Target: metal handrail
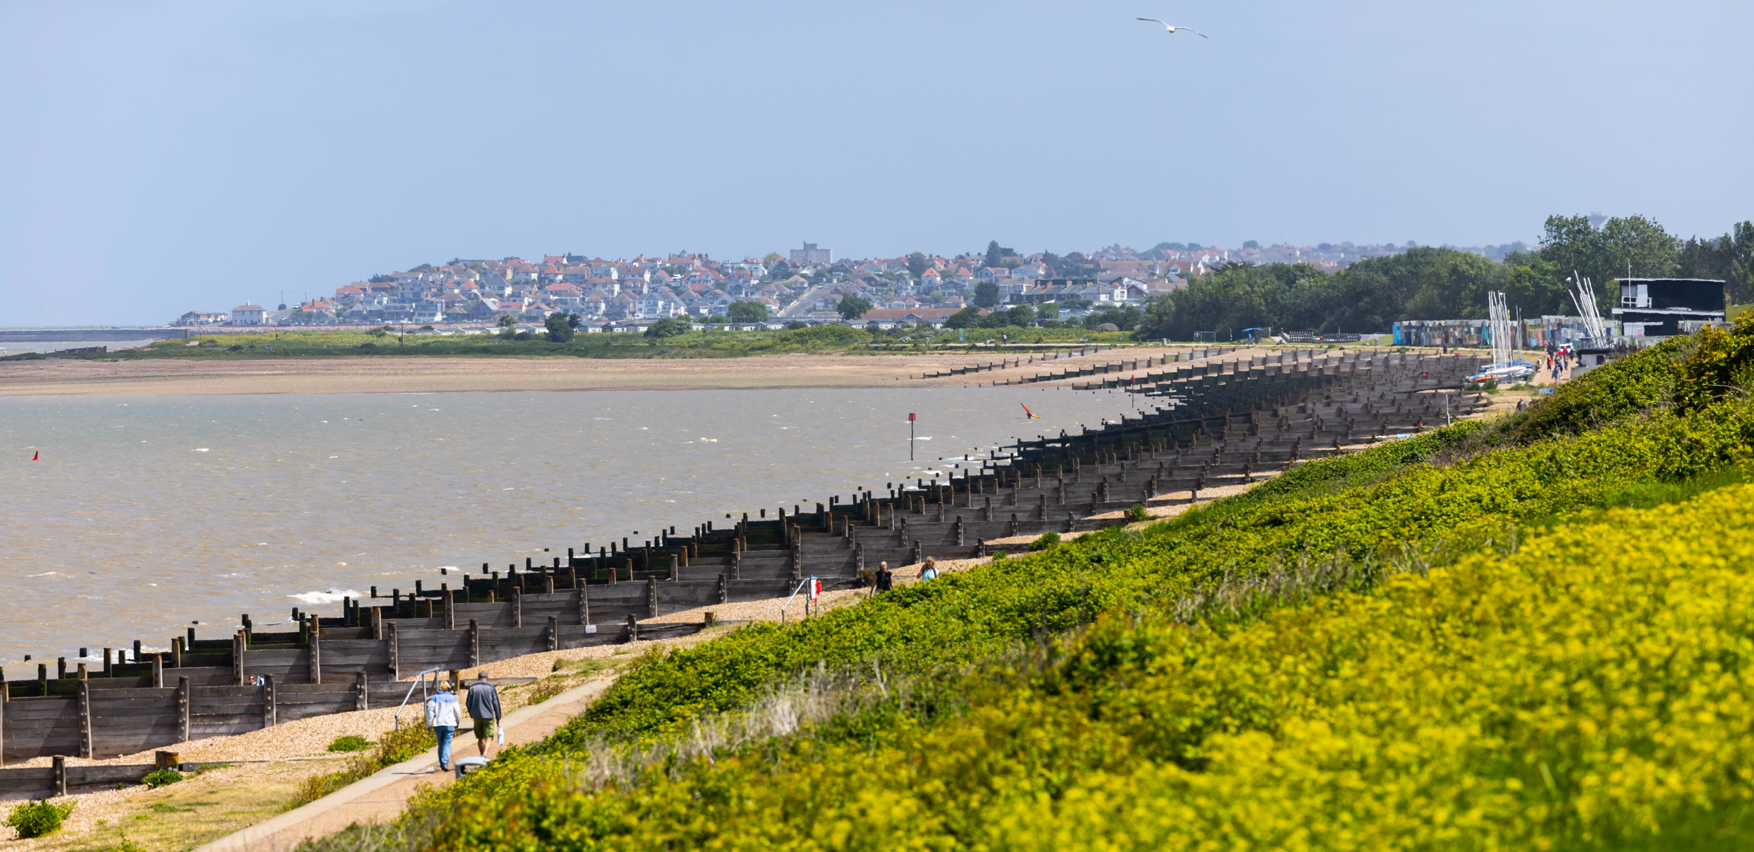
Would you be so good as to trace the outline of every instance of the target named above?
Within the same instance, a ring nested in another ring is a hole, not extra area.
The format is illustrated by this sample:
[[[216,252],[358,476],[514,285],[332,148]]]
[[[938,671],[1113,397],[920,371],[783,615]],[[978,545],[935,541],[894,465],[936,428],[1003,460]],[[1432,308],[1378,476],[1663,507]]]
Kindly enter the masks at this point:
[[[402,702],[398,707],[395,716],[395,727],[400,728],[400,713],[409,701],[416,686],[421,687],[423,695],[423,703],[429,696],[425,688],[425,677],[429,674],[434,674],[434,687],[436,692],[437,680],[436,674],[447,670],[441,667],[424,670],[416,675],[416,679],[410,686]]]
[[[787,617],[787,611],[791,603],[801,591],[816,579],[815,574],[803,579],[794,590],[782,606],[781,614],[782,620],[782,625],[786,623]]]

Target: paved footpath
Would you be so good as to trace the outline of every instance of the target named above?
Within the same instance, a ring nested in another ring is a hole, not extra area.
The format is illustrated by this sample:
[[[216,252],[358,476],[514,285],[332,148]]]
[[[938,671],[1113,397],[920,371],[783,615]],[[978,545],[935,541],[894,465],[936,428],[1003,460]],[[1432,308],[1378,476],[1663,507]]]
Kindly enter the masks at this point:
[[[286,852],[308,838],[321,838],[357,823],[388,822],[401,815],[408,800],[424,786],[446,786],[454,781],[454,773],[437,771],[437,748],[387,768],[316,801],[197,848],[194,852]],[[546,738],[596,699],[614,681],[611,677],[581,685],[546,701],[507,714],[502,723],[508,745],[530,744]],[[460,728],[452,749],[453,760],[477,754],[472,731]],[[495,745],[487,752],[490,758],[499,750]]]

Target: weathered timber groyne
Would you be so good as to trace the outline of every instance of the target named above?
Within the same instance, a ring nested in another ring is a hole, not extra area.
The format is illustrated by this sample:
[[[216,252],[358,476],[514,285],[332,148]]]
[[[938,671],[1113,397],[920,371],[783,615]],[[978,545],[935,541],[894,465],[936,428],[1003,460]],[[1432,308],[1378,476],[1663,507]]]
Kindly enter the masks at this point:
[[[1459,390],[1482,359],[1353,350],[1269,362],[1242,357],[1126,383],[1159,407],[1092,431],[1022,440],[956,476],[902,483],[787,511],[704,523],[680,535],[673,527],[650,539],[576,546],[542,564],[532,558],[439,584],[344,600],[333,617],[293,610],[297,631],[259,631],[247,614],[229,637],[197,638],[193,629],[171,640],[168,652],[104,649],[100,665],[37,664],[34,679],[5,681],[0,691],[0,762],[50,755],[112,757],[191,739],[252,731],[297,718],[380,706],[400,701],[410,685],[396,681],[427,670],[458,670],[534,652],[689,635],[703,624],[644,624],[647,619],[692,608],[783,596],[813,575],[829,588],[856,587],[867,565],[988,555],[996,538],[1101,528],[1120,521],[1094,517],[1148,501],[1194,501],[1202,490],[1265,478],[1292,464],[1386,436],[1421,431],[1480,408],[1482,396]]]

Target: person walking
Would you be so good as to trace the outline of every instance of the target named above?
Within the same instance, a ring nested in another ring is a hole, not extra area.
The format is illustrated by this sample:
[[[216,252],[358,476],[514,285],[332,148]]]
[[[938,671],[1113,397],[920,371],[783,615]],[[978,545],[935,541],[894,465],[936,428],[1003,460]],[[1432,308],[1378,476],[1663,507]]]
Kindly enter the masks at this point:
[[[440,682],[437,692],[426,701],[426,717],[429,728],[433,730],[438,743],[439,771],[446,771],[450,769],[451,746],[455,731],[461,722],[461,710],[448,682]]]
[[[931,557],[927,557],[920,572],[920,577],[922,581],[935,579],[940,575],[935,564],[935,559]]]
[[[466,697],[467,710],[474,721],[474,731],[477,738],[478,752],[484,758],[488,748],[489,740],[495,736],[495,727],[501,717],[501,707],[497,690],[488,680],[489,675],[486,670],[481,670],[478,675],[478,680],[469,687]]]

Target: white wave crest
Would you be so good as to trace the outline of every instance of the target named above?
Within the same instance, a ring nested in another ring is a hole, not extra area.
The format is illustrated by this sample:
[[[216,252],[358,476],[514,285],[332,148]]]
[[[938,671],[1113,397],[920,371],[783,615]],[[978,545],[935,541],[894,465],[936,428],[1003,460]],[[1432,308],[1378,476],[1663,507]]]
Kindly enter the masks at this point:
[[[335,603],[349,597],[357,599],[362,595],[356,590],[342,590],[332,589],[327,592],[314,591],[301,594],[289,595],[288,597],[311,605]]]

